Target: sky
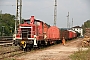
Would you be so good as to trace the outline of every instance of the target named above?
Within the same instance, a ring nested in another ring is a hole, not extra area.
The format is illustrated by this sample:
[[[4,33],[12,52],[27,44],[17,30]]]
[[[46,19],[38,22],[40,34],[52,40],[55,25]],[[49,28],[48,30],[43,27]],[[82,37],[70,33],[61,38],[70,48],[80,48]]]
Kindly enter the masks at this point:
[[[67,26],[67,16],[69,11],[69,24],[71,28],[72,26],[72,17],[73,19],[73,26],[82,26],[82,23],[83,25],[85,21],[90,20],[90,0],[57,0],[57,15],[56,26],[60,28],[66,28]],[[54,1],[56,0],[22,0],[22,18],[25,19],[29,19],[31,15],[35,16],[35,19],[41,19],[39,20],[43,21],[48,24],[52,26],[53,24],[54,26]],[[16,0],[0,0],[0,10],[2,10],[2,13],[9,13],[13,15],[16,15]]]

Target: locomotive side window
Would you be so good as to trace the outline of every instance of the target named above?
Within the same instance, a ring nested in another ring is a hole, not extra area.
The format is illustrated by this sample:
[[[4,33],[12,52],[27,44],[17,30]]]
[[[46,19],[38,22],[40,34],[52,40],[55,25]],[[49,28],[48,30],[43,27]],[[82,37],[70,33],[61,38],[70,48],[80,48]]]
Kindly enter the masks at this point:
[[[29,24],[30,24],[30,20],[25,21]]]
[[[40,26],[40,22],[37,22],[37,25]]]

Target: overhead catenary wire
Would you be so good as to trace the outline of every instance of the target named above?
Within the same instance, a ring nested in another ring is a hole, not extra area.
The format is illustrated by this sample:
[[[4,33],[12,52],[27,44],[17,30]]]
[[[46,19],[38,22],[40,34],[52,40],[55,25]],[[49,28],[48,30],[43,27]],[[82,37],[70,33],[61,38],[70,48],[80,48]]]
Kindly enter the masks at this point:
[[[0,6],[4,6],[2,7],[7,6],[17,6],[15,5],[0,5]]]
[[[40,8],[38,8],[34,10],[24,11],[24,13],[31,12],[35,12],[40,11],[44,9],[51,8],[54,6],[52,4],[51,6]],[[28,9],[27,8],[27,10],[28,10]]]

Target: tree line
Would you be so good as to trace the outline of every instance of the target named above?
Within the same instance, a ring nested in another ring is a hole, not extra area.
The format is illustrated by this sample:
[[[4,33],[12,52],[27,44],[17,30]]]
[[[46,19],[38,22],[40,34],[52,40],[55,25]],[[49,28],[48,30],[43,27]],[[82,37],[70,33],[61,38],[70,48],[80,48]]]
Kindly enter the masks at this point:
[[[85,28],[90,28],[90,20],[86,20],[88,21],[84,22],[83,26],[82,24],[83,31],[85,34]]]
[[[15,15],[13,15],[5,13],[6,14],[0,14],[0,36],[4,36],[2,35],[7,36],[9,36],[13,34],[14,33],[14,29],[15,25],[14,27],[15,22],[14,24],[15,20]]]

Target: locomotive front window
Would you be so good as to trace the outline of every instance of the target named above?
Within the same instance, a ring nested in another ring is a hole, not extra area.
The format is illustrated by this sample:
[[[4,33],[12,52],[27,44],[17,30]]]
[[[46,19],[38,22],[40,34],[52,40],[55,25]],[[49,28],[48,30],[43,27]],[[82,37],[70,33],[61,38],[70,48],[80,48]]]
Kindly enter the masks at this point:
[[[26,39],[31,38],[31,27],[20,27],[21,29],[21,35],[22,39]]]
[[[25,39],[32,37],[31,36],[31,28],[23,28],[21,29],[22,31],[22,38]]]

